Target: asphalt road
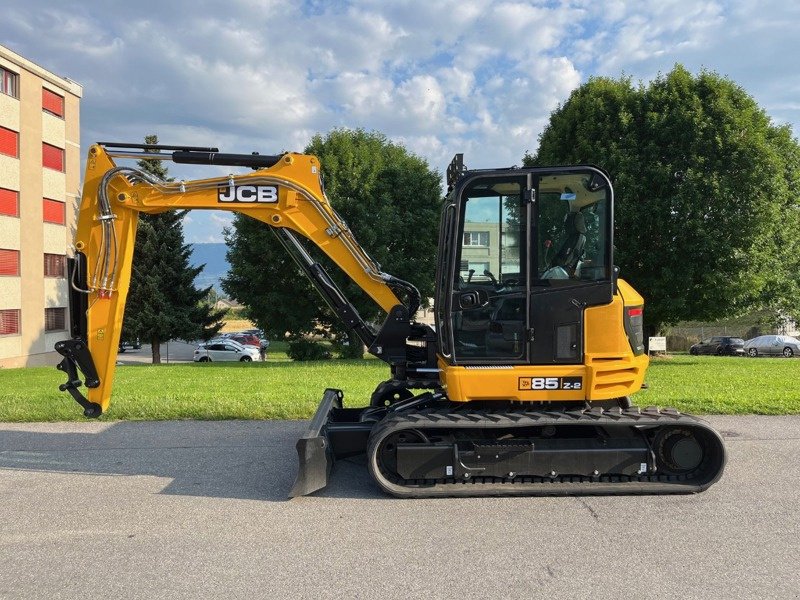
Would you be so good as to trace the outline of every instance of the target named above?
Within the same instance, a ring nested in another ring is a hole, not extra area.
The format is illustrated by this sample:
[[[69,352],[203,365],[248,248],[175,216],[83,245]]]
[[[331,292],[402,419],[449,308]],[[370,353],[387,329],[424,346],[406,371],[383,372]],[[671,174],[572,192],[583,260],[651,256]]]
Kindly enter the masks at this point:
[[[192,362],[195,348],[197,348],[197,342],[186,342],[177,340],[173,340],[160,345],[161,358],[163,363],[169,363]],[[126,365],[127,364],[152,363],[152,346],[149,344],[143,344],[141,349],[137,350],[130,348],[126,348],[125,352],[118,353],[117,360],[118,364]]]
[[[627,598],[738,599],[797,598],[800,587],[800,480],[795,472],[800,454],[800,417],[718,417],[709,419],[726,437],[730,458],[724,478],[707,492],[696,496],[399,500],[380,494],[358,461],[337,463],[330,487],[315,496],[285,500],[297,469],[294,442],[306,425],[300,422],[152,422],[33,424],[0,424],[0,598],[382,598]]]

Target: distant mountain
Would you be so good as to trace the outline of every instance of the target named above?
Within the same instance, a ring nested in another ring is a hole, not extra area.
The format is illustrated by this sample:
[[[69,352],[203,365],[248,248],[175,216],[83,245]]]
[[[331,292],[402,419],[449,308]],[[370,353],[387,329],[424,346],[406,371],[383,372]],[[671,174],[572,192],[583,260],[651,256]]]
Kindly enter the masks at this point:
[[[195,244],[190,244],[192,251],[189,261],[192,266],[198,266],[205,263],[205,267],[195,280],[195,285],[200,288],[204,288],[212,284],[218,292],[222,292],[221,283],[221,279],[228,273],[230,266],[225,257],[227,249],[227,245],[223,243],[197,243]]]

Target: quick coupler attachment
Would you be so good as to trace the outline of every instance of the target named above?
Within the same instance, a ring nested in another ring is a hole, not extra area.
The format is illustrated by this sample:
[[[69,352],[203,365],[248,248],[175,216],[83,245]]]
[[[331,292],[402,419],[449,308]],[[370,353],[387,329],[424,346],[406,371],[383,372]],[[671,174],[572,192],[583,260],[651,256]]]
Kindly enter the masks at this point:
[[[68,378],[67,382],[59,386],[60,391],[68,391],[75,400],[83,407],[85,417],[96,418],[102,414],[102,407],[96,403],[89,401],[79,390],[80,386],[84,384],[90,388],[99,387],[100,381],[90,354],[84,341],[78,337],[70,340],[59,341],[55,345],[55,350],[65,358],[55,368],[66,373]],[[80,380],[79,369],[85,376],[85,382]]]
[[[289,495],[294,497],[307,495],[327,487],[329,476],[336,459],[365,453],[369,435],[375,422],[361,420],[369,409],[357,408],[342,408],[343,393],[336,389],[326,389],[321,402],[304,435],[298,441],[296,445],[299,461],[298,475]]]

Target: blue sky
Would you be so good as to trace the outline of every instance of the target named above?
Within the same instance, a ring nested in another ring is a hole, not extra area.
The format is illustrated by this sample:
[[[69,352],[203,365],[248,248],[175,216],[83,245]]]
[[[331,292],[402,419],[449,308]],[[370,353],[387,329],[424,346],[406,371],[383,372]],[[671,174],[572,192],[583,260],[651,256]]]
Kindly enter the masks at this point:
[[[773,0],[729,2],[650,0],[635,1],[491,2],[485,0],[322,2],[293,3],[282,0],[190,0],[75,2],[68,0],[5,0],[0,27],[0,42],[42,66],[84,85],[81,141],[85,150],[93,141],[140,141],[146,134],[157,133],[162,142],[220,147],[221,151],[272,154],[284,150],[301,151],[313,134],[341,126],[380,131],[424,158],[442,173],[455,152],[462,152],[470,169],[519,164],[526,150],[533,150],[551,111],[592,75],[627,76],[646,82],[679,62],[695,73],[704,68],[726,75],[744,87],[777,123],[790,123],[796,133],[800,119],[800,35],[800,3]],[[228,213],[193,211],[184,222],[188,242],[222,241],[221,228],[232,219]],[[171,174],[183,178],[214,176],[230,170],[170,166]]]

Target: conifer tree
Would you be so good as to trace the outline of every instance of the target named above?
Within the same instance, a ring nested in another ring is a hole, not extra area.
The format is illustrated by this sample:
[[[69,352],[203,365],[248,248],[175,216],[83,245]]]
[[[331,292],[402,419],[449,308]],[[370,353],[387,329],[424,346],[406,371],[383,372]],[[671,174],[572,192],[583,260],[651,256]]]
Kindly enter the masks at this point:
[[[186,211],[169,211],[159,214],[140,214],[135,246],[132,276],[127,302],[122,337],[128,340],[139,339],[152,345],[152,363],[161,363],[160,344],[171,339],[180,338],[188,340],[208,339],[218,332],[222,325],[223,311],[216,311],[203,301],[211,288],[198,289],[194,284],[195,278],[205,266],[192,267],[189,263],[191,249],[184,241],[182,221]],[[139,168],[163,180],[168,180],[167,168],[158,160],[142,160],[137,163]],[[157,136],[149,135],[145,137],[145,144],[158,144]]]

